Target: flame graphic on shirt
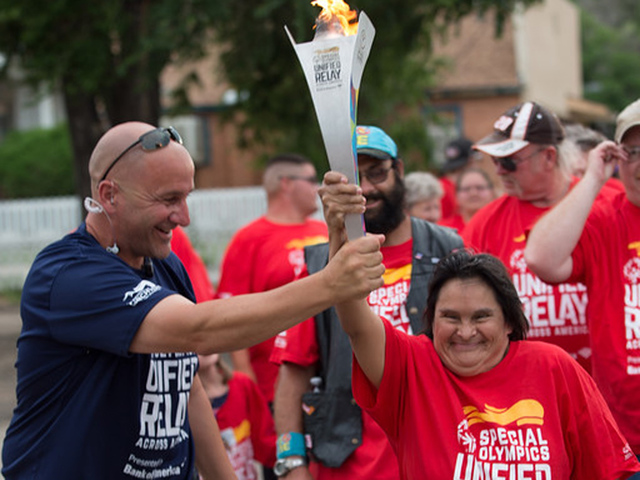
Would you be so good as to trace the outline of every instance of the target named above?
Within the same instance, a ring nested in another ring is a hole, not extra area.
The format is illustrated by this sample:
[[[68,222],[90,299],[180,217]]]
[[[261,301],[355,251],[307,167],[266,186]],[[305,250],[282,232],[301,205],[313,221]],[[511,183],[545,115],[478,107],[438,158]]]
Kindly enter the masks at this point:
[[[285,248],[289,250],[294,249],[298,250],[302,250],[304,247],[321,243],[325,243],[329,240],[326,235],[318,235],[316,236],[294,239],[291,240],[287,243]]]
[[[516,243],[525,242],[526,240],[526,236],[523,232],[519,235],[514,237],[513,240]]]
[[[633,242],[628,245],[628,249],[637,251],[636,252],[636,255],[640,256],[640,242],[638,241],[634,242]]]
[[[233,435],[235,440],[235,444],[239,444],[246,439],[250,438],[251,434],[251,425],[249,419],[244,419],[238,426],[232,427],[233,431]]]
[[[411,278],[412,264],[408,264],[398,268],[388,268],[383,275],[384,285],[390,285],[394,284],[400,280],[408,280]]]
[[[525,424],[544,425],[544,408],[538,401],[531,399],[525,399],[517,402],[509,408],[497,408],[485,404],[485,412],[481,412],[476,406],[467,406],[463,408],[469,426],[479,423],[491,423],[503,426],[514,423],[519,426]]]

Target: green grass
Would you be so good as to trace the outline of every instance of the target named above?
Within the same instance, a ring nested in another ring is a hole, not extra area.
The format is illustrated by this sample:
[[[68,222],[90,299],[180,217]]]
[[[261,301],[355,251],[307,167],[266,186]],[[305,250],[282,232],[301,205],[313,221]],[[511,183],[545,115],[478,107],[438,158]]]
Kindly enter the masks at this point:
[[[21,294],[21,290],[16,289],[16,290],[11,289],[7,290],[0,291],[0,306],[8,306],[19,305],[20,301]]]

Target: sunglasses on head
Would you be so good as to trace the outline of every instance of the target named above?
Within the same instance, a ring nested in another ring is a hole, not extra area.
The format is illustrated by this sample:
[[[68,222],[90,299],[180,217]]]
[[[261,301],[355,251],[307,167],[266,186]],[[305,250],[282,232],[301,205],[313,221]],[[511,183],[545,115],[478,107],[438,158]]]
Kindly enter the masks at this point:
[[[165,128],[157,128],[143,134],[133,143],[117,156],[106,170],[100,181],[105,180],[108,174],[117,162],[127,153],[136,146],[140,144],[144,151],[154,151],[166,147],[172,139],[173,140],[182,145],[183,141],[177,130],[174,127],[170,126]]]

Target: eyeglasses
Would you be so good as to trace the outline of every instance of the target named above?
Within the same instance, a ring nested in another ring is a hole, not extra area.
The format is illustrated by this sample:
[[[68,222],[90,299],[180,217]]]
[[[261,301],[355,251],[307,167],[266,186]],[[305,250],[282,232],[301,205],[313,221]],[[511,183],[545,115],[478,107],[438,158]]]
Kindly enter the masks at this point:
[[[358,173],[361,177],[365,177],[371,184],[379,184],[387,180],[389,171],[393,170],[393,166],[389,167],[374,167]]]
[[[305,176],[289,175],[285,176],[278,177],[292,180],[300,180],[305,181],[313,185],[317,185],[318,181],[316,176]]]
[[[468,186],[462,187],[458,189],[458,192],[465,193],[469,193],[475,190],[476,191],[481,192],[492,189],[491,188],[491,187],[487,185],[472,185]]]
[[[546,147],[536,150],[527,156],[522,158],[517,158],[512,155],[505,157],[492,157],[493,162],[497,166],[501,166],[505,170],[511,173],[515,172],[517,169],[519,164],[525,161],[540,152],[544,150]]]
[[[133,143],[125,149],[122,153],[117,156],[106,170],[100,181],[105,180],[108,174],[117,162],[127,153],[137,145],[140,144],[144,151],[154,151],[165,147],[169,144],[170,140],[173,140],[181,145],[183,144],[183,140],[177,130],[174,127],[170,126],[165,128],[157,128],[143,134]]]
[[[634,147],[623,146],[623,148],[627,154],[628,159],[625,163],[633,163],[639,160],[640,160],[640,146],[632,146]]]

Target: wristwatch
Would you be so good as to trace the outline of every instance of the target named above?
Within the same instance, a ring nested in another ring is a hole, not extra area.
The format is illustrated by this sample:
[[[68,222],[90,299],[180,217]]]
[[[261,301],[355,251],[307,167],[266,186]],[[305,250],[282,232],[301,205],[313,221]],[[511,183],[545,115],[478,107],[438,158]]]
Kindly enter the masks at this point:
[[[299,467],[307,465],[307,461],[304,457],[296,456],[291,456],[276,460],[273,470],[276,476],[281,477],[285,476],[292,470]]]

